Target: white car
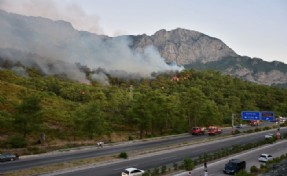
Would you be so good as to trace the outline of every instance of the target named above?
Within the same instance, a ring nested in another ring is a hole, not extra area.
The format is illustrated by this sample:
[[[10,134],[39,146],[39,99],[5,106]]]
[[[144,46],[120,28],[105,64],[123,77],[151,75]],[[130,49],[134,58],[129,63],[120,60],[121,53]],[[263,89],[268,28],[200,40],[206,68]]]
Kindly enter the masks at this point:
[[[244,125],[240,124],[235,127],[237,128],[243,128],[243,126]]]
[[[269,139],[274,137],[274,134],[270,133],[265,135],[265,139]]]
[[[261,154],[259,158],[258,157],[258,161],[262,162],[266,162],[272,160],[273,159],[272,155],[268,154]]]
[[[135,168],[129,168],[125,169],[122,173],[121,176],[140,176],[144,174],[144,170],[139,169]]]

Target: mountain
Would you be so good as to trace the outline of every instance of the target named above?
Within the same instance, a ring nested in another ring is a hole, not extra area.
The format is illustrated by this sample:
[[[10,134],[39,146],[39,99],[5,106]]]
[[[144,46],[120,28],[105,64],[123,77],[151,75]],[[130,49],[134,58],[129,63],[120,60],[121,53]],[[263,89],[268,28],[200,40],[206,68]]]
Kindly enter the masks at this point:
[[[149,45],[155,46],[166,60],[168,62],[175,62],[180,65],[188,65],[195,62],[207,63],[212,61],[216,61],[224,57],[230,56],[234,57],[238,55],[230,48],[220,40],[206,35],[202,33],[184,29],[178,28],[171,31],[161,30],[150,36],[145,35],[129,36],[133,38],[133,48],[143,48]]]
[[[61,21],[54,21],[46,18],[38,17],[31,17],[10,13],[0,10],[0,68],[9,68],[23,72],[23,67],[35,67],[48,75],[66,75],[68,78],[82,82],[88,82],[86,75],[82,68],[93,73],[90,77],[96,80],[101,80],[106,79],[107,75],[125,78],[152,77],[153,73],[158,72],[163,72],[171,70],[182,70],[183,68],[204,69],[212,69],[260,84],[271,85],[287,85],[287,65],[281,62],[276,61],[272,62],[266,62],[261,59],[238,55],[229,47],[219,39],[204,34],[199,32],[179,28],[170,31],[160,30],[153,35],[132,35],[113,37],[75,30],[69,22]]]
[[[132,47],[136,49],[142,48],[151,45],[155,46],[166,60],[166,62],[175,62],[178,64],[182,65],[186,68],[201,69],[210,69],[217,70],[226,74],[232,75],[255,83],[267,85],[287,85],[287,65],[281,62],[276,61],[270,62],[265,61],[259,58],[252,58],[245,56],[241,56],[237,54],[230,48],[220,40],[198,32],[179,28],[171,31],[161,30],[150,36],[144,35],[131,36],[134,42]]]

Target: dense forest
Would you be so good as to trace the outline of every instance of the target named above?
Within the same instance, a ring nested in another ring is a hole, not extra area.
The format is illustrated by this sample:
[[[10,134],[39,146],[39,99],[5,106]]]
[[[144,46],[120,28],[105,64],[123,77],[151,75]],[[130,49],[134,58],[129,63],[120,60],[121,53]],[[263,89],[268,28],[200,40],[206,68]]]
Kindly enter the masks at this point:
[[[161,74],[156,75],[154,79],[124,79],[109,77],[109,84],[103,85],[93,81],[89,84],[74,82],[66,79],[62,76],[45,76],[31,68],[26,76],[18,76],[12,71],[2,69],[0,73],[0,148],[9,148],[25,147],[39,143],[45,140],[46,145],[57,144],[64,141],[88,141],[105,140],[111,142],[123,140],[142,138],[172,134],[187,133],[192,126],[207,126],[212,125],[231,126],[231,114],[235,114],[237,123],[241,123],[241,111],[273,111],[278,116],[287,116],[287,89],[260,85],[245,81],[211,70],[205,71],[186,70],[181,72]]]

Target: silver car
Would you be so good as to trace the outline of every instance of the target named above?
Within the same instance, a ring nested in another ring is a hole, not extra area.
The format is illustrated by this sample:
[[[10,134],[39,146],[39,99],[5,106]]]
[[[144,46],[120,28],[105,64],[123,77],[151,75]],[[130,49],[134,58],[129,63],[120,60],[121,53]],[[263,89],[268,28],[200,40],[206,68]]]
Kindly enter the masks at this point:
[[[121,175],[124,176],[140,176],[144,174],[144,170],[139,169],[135,168],[128,168],[124,170]]]
[[[266,162],[272,160],[273,159],[272,155],[268,154],[261,154],[258,159],[258,161],[262,162]]]

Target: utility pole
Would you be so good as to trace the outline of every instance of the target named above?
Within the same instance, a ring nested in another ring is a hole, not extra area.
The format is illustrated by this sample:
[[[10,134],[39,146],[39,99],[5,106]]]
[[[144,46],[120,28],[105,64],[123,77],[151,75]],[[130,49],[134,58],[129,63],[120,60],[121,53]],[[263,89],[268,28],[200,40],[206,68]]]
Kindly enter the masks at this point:
[[[278,131],[280,131],[280,120],[281,122],[280,117],[279,115],[278,119],[277,123],[278,121]]]
[[[208,176],[207,166],[207,162],[205,160],[204,165],[204,176]]]
[[[204,155],[204,176],[208,176],[207,163],[207,157],[205,153]]]
[[[232,121],[232,134],[234,134],[234,114],[233,112],[231,117],[232,119],[231,118]]]
[[[278,128],[276,134],[277,139],[279,140],[280,138],[280,124],[281,120],[280,119],[280,115],[278,118],[277,124],[278,122]]]
[[[232,130],[234,127],[234,113],[232,113]]]

